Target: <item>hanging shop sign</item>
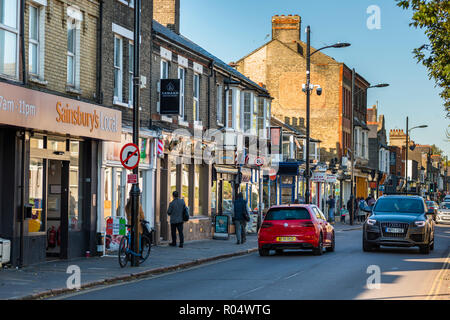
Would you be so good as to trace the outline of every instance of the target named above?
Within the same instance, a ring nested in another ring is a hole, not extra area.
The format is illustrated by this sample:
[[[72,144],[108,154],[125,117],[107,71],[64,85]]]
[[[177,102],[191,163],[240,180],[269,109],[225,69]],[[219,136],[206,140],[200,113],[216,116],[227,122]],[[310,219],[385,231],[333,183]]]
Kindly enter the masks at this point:
[[[121,137],[121,129],[122,120],[120,111],[72,99],[54,95],[43,92],[5,83],[0,83],[0,124],[3,124],[58,133],[68,134],[74,136],[86,137],[103,140],[116,141],[120,141]]]
[[[336,175],[332,175],[328,174],[326,177],[326,182],[329,183],[335,183],[337,182],[337,178]]]
[[[314,182],[325,182],[327,174],[323,172],[314,172],[311,178],[311,181]]]
[[[161,79],[160,102],[160,115],[180,115],[180,79]]]

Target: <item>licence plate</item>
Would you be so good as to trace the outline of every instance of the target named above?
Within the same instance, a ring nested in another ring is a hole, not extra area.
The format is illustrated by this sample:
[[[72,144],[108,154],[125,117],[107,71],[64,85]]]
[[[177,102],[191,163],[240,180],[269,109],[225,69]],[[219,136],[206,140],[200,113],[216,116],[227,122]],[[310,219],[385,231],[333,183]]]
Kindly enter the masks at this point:
[[[404,233],[404,229],[400,228],[386,228],[386,232],[391,233]]]
[[[277,237],[276,240],[280,242],[285,242],[296,241],[296,237]]]

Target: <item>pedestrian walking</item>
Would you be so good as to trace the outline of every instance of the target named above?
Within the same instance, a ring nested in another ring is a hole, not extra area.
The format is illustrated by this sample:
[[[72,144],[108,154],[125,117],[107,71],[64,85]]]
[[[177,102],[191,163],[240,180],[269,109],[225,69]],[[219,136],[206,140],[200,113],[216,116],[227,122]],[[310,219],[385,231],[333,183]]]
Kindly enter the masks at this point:
[[[172,195],[174,199],[169,205],[167,213],[170,217],[171,232],[172,240],[169,246],[176,246],[176,233],[178,229],[179,238],[180,242],[179,247],[182,248],[184,244],[184,236],[183,231],[184,221],[183,219],[184,211],[188,209],[183,199],[179,198],[179,193],[175,190]]]
[[[376,201],[374,197],[372,196],[374,195],[370,195],[369,197],[369,201],[368,199],[367,203],[369,207],[373,207],[373,205],[374,205]]]
[[[353,197],[352,194],[347,202],[347,207],[350,220],[351,222],[351,217],[354,217],[354,209],[353,211],[354,205]]]
[[[341,223],[345,224],[345,218],[347,214],[348,216],[349,211],[347,210],[345,205],[343,205],[343,207],[341,209],[340,215],[341,219]]]
[[[327,199],[328,210],[329,222],[334,222],[334,220],[335,204],[336,204],[333,195],[330,195],[328,201]]]
[[[359,200],[358,208],[358,212],[359,220],[360,222],[364,222],[366,217],[367,208],[367,204],[365,200],[361,197]]]
[[[243,194],[239,193],[234,203],[234,215],[233,219],[235,226],[237,240],[237,244],[241,244],[245,242],[246,223],[250,220],[246,201],[243,198]]]

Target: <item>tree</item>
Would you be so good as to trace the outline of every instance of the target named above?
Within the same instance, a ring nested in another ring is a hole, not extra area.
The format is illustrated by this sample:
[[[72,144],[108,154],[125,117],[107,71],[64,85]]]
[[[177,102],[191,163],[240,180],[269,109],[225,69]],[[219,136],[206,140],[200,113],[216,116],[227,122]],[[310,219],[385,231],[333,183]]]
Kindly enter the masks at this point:
[[[396,0],[398,6],[407,9],[411,8],[413,11],[412,23],[409,25],[418,28],[425,29],[425,35],[428,37],[429,43],[413,50],[416,59],[424,65],[428,70],[429,79],[434,78],[437,85],[443,89],[440,95],[444,100],[445,109],[447,113],[446,117],[450,119],[450,23],[449,19],[450,11],[450,1],[446,0]],[[449,133],[447,129],[447,138],[450,138]]]

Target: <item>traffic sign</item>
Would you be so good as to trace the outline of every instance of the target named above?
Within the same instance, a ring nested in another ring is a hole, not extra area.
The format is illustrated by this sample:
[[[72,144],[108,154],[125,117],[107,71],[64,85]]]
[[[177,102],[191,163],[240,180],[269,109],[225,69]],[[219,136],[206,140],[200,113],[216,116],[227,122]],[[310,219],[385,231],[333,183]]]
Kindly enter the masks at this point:
[[[138,179],[138,175],[136,174],[131,174],[127,175],[127,182],[130,184],[137,184]]]
[[[125,145],[122,149],[120,153],[120,160],[123,167],[129,170],[132,170],[138,166],[140,159],[140,154],[138,146],[132,143],[130,143]]]
[[[263,158],[259,157],[256,157],[255,161],[255,165],[257,166],[261,166],[265,163],[264,162]]]

